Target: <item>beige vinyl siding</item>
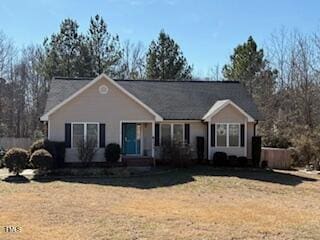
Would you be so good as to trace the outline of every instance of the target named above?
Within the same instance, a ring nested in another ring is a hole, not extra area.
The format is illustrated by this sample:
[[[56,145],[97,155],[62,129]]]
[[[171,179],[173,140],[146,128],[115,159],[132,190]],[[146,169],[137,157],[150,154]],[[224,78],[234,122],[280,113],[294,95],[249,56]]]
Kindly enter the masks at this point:
[[[67,103],[51,115],[49,117],[49,124],[50,140],[57,141],[64,141],[65,135],[65,123],[80,122],[97,122],[106,124],[106,144],[113,142],[120,143],[120,121],[151,121],[156,120],[154,116],[144,108],[133,100],[128,96],[105,79],[101,79],[101,80]],[[75,149],[67,149],[66,157],[67,161],[77,161],[77,155]],[[100,94],[98,89],[102,84],[106,85],[109,89],[107,95]],[[98,152],[96,155],[96,161],[103,159],[103,153]]]

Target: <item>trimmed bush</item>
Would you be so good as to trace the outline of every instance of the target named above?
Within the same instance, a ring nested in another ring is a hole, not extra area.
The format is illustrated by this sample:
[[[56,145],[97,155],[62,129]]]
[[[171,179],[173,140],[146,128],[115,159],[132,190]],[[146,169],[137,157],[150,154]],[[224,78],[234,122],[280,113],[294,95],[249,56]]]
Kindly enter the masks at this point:
[[[45,149],[45,141],[47,140],[41,139],[39,140],[38,140],[34,142],[33,143],[30,148],[30,152],[31,156],[35,151],[42,149]]]
[[[234,167],[235,167],[239,166],[238,161],[238,157],[234,155],[230,155],[229,157],[228,155],[228,161],[227,161],[229,166]]]
[[[121,151],[120,145],[116,143],[109,143],[105,149],[105,157],[106,161],[115,162],[117,162],[118,161],[120,157]]]
[[[190,167],[194,162],[192,160],[191,148],[189,144],[177,143],[173,143],[170,141],[163,141],[161,145],[161,159],[163,164],[166,165],[172,165],[173,167],[182,168]]]
[[[227,164],[227,154],[224,152],[215,152],[213,156],[213,164],[216,166],[226,166]]]
[[[53,168],[57,168],[62,167],[65,159],[65,143],[63,142],[50,141],[46,139],[41,139],[36,141],[35,141],[30,148],[30,155],[31,155],[36,151],[41,149],[45,149],[46,150],[52,155],[53,161]]]
[[[248,165],[248,161],[247,157],[241,156],[242,157],[238,157],[238,162],[240,167],[247,167]]]
[[[9,172],[12,172],[16,174],[17,175],[23,171],[27,165],[29,156],[27,151],[23,149],[19,148],[12,148],[5,154],[4,159],[5,166],[9,169]]]
[[[52,156],[47,150],[43,149],[38,149],[40,150],[36,150],[31,156],[30,161],[33,167],[34,167],[40,170],[47,170],[52,168],[53,166],[53,158]]]

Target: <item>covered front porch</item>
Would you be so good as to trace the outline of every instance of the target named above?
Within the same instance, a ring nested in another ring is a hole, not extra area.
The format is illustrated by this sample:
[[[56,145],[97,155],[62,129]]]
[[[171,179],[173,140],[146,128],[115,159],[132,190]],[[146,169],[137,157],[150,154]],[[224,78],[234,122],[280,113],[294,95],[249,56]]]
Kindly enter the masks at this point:
[[[122,151],[122,155],[123,159],[131,162],[138,159],[154,159],[155,153],[154,145],[155,131],[155,121],[121,121],[120,125],[120,143]]]

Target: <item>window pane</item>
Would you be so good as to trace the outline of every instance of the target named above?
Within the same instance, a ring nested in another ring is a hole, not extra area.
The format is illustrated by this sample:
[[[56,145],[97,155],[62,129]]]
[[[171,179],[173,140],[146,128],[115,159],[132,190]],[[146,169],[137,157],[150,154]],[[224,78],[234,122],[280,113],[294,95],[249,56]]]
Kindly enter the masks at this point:
[[[93,141],[97,147],[98,141],[98,125],[96,124],[87,124],[87,141]]]
[[[217,131],[216,129],[217,137],[217,146],[223,147],[227,145],[227,125],[225,124],[217,124]]]
[[[173,137],[174,143],[182,143],[183,141],[183,125],[179,124],[174,124],[173,127]]]
[[[229,127],[229,146],[239,146],[239,138],[240,132],[239,125],[237,124],[230,124]]]
[[[80,143],[79,142],[84,140],[84,124],[73,124],[73,147],[78,147],[76,146]]]
[[[163,144],[167,142],[170,142],[171,140],[171,125],[169,124],[161,124],[161,144]]]

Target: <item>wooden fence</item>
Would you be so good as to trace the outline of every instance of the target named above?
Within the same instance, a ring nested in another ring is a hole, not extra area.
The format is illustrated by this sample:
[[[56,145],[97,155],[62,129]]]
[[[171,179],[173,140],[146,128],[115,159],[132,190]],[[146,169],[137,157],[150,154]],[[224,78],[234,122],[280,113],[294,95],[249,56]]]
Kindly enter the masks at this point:
[[[32,142],[32,139],[28,138],[21,138],[7,137],[3,137],[5,138],[0,138],[0,146],[6,149],[9,149],[13,147],[17,147],[27,149],[31,146]]]
[[[261,151],[261,161],[265,161],[264,160],[268,162],[268,167],[278,169],[288,169],[291,167],[292,163],[292,159],[290,155],[290,153],[288,149],[272,148],[263,147]]]

